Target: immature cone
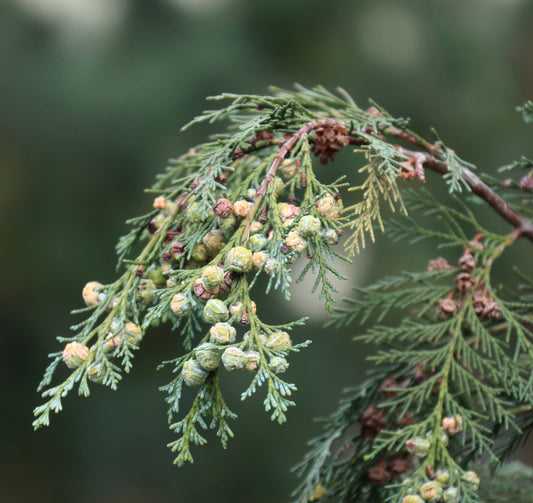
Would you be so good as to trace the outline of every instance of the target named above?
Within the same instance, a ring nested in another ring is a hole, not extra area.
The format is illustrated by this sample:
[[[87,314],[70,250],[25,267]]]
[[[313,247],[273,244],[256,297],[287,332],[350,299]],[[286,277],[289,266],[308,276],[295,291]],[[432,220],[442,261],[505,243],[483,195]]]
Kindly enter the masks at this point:
[[[247,360],[244,369],[249,372],[254,372],[258,369],[260,361],[260,354],[256,351],[248,351],[244,354],[246,354]]]
[[[205,246],[210,253],[216,253],[222,249],[225,244],[224,239],[224,233],[217,229],[212,229],[203,237],[202,241]]]
[[[202,279],[203,283],[208,290],[213,290],[222,285],[224,278],[224,270],[217,266],[208,266],[203,269],[202,275]]]
[[[165,208],[166,204],[166,199],[162,196],[158,196],[160,197],[155,198],[153,203],[153,207],[156,209],[162,210]]]
[[[125,330],[128,342],[138,346],[143,337],[142,331],[139,325],[131,322],[125,323],[124,330]]]
[[[140,298],[143,303],[148,305],[153,303],[155,301],[156,297],[155,291],[156,287],[153,281],[149,279],[144,279],[139,282],[138,289]]]
[[[274,373],[278,374],[283,373],[288,369],[289,365],[288,361],[284,358],[280,357],[273,357],[270,362],[269,366]]]
[[[403,497],[401,501],[401,503],[424,503],[424,501],[420,496],[416,495],[408,495],[404,497]]]
[[[151,220],[148,228],[151,233],[156,232],[154,231],[160,228],[161,228],[164,223],[165,219],[165,217],[161,214],[159,214]]]
[[[156,286],[162,286],[165,282],[165,276],[163,275],[163,271],[162,267],[157,267],[152,265],[144,272],[143,276],[147,279],[152,280]]]
[[[442,423],[442,427],[444,431],[451,435],[454,435],[460,432],[462,429],[463,420],[461,415],[458,414],[452,417],[447,417],[443,418]]]
[[[108,331],[104,345],[104,352],[108,352],[113,350],[121,343],[122,335],[118,332],[123,326],[118,318],[114,318],[109,325]]]
[[[101,300],[101,294],[96,290],[104,286],[100,282],[96,281],[91,281],[84,286],[82,294],[84,301],[87,306],[93,306],[98,304]]]
[[[120,343],[124,334],[125,334],[128,342],[137,346],[138,346],[142,339],[144,334],[143,333],[140,326],[132,322],[129,322],[124,325],[124,332],[117,335],[113,337],[113,332],[110,332],[105,342],[104,349],[107,352],[115,349]]]
[[[267,238],[265,236],[258,234],[251,236],[248,241],[248,244],[251,250],[259,250],[264,247],[267,242]]]
[[[425,438],[421,437],[415,437],[414,439],[410,439],[405,442],[406,449],[409,453],[414,454],[420,457],[427,455],[431,444],[429,440]]]
[[[252,264],[255,269],[259,269],[266,261],[268,259],[268,255],[261,251],[259,251],[252,254]]]
[[[208,300],[216,296],[219,292],[219,288],[212,290],[207,289],[202,279],[199,278],[193,282],[193,290],[196,296],[203,300]]]
[[[105,343],[104,344],[104,352],[109,352],[114,350],[120,343],[123,337],[119,334],[115,336],[114,337],[112,333],[110,333],[106,339]]]
[[[298,171],[300,167],[299,163],[298,163],[293,159],[285,159],[280,166],[280,170],[282,174],[284,179],[287,180],[291,179]]]
[[[450,476],[449,472],[446,470],[438,470],[435,474],[435,480],[444,486],[449,483]]]
[[[283,222],[294,219],[301,211],[299,207],[285,202],[280,202],[282,203],[278,203],[277,207],[280,217]]]
[[[235,342],[236,338],[236,332],[235,328],[228,323],[223,322],[219,322],[210,328],[210,342],[212,343],[224,345],[225,344],[229,344]]]
[[[449,438],[446,432],[440,430],[439,435],[439,439],[441,443],[445,446],[447,446],[449,442]],[[426,438],[431,442],[433,439],[433,433],[434,432],[430,431],[426,434]]]
[[[285,239],[285,243],[289,248],[293,249],[299,253],[305,250],[307,246],[307,242],[297,230],[289,232]]]
[[[229,313],[225,303],[218,299],[211,299],[207,301],[203,311],[205,321],[209,323],[214,324],[218,322],[225,322],[229,317]]]
[[[331,211],[335,203],[335,198],[332,196],[328,195],[328,196],[323,197],[316,202],[315,205],[319,214],[325,217],[327,213]]]
[[[206,379],[208,375],[208,372],[202,368],[197,360],[193,359],[190,359],[186,361],[185,360],[181,373],[184,381],[187,386],[197,386],[202,384]]]
[[[319,484],[314,487],[311,501],[321,500],[320,499],[327,494],[327,489],[323,485]]]
[[[208,343],[204,343],[196,348],[196,358],[198,362],[202,368],[208,371],[212,371],[219,367],[221,358],[221,354],[219,350],[213,345]]]
[[[226,370],[230,371],[234,371],[243,369],[248,362],[248,358],[245,352],[238,348],[233,346],[225,349],[225,350],[222,356],[222,362]]]
[[[319,219],[311,215],[307,215],[302,217],[298,223],[297,229],[301,236],[306,237],[313,236],[319,232],[321,228],[321,223]]]
[[[319,199],[315,205],[316,209],[320,215],[331,219],[339,218],[343,209],[343,203],[341,199],[337,199],[330,195],[329,195]]]
[[[187,207],[186,211],[186,215],[187,219],[193,222],[201,222],[205,220],[208,216],[208,212],[206,211],[204,206],[197,202],[191,202]]]
[[[248,311],[243,310],[243,305],[240,301],[230,305],[229,310],[231,315],[233,316],[239,313],[241,314],[239,322],[242,324],[247,324],[249,321]],[[251,301],[252,310],[254,314],[257,312],[256,303],[253,301]]]
[[[284,184],[283,180],[279,177],[275,176],[271,181],[268,186],[268,189],[269,193],[273,193],[277,196],[281,195],[284,189]]]
[[[237,223],[237,217],[233,214],[230,215],[226,217],[218,217],[217,222],[217,227],[221,230],[225,232],[231,231],[232,230],[236,227]]]
[[[255,220],[251,222],[250,227],[250,233],[252,233],[252,234],[260,230],[263,226],[264,225],[260,222]]]
[[[102,372],[101,371],[101,365],[99,364],[95,364],[90,366],[87,370],[87,375],[89,379],[93,382],[100,384],[102,384],[104,380],[104,376]]]
[[[422,498],[427,502],[431,503],[435,503],[440,501],[442,497],[442,491],[443,493],[442,487],[439,483],[435,481],[431,481],[424,484],[420,487],[419,492]]]
[[[208,257],[208,250],[206,246],[202,243],[197,243],[193,248],[191,254],[192,258],[197,261],[200,262],[204,262]]]
[[[266,345],[269,348],[275,350],[288,350],[292,346],[292,342],[288,333],[284,331],[278,331],[271,334]]]
[[[227,268],[236,272],[243,273],[249,272],[252,267],[252,253],[249,249],[239,246],[231,249],[228,253],[226,260],[226,264]]]
[[[334,204],[332,209],[325,214],[326,217],[332,219],[336,219],[340,217],[344,207],[342,199],[337,199]]]
[[[168,217],[174,213],[175,213],[177,206],[175,202],[166,200],[165,207],[161,210],[162,214],[166,217]]]
[[[235,202],[234,207],[234,214],[239,217],[244,218],[247,216],[251,208],[251,204],[248,201],[244,200],[239,200]]]
[[[73,369],[78,367],[88,358],[89,352],[88,347],[80,343],[76,342],[69,342],[65,347],[63,353],[63,359],[68,368]]]
[[[458,489],[455,487],[450,487],[446,489],[445,489],[442,496],[443,500],[444,503],[459,503],[459,498]]]
[[[333,245],[338,244],[339,240],[339,236],[337,232],[333,229],[324,229],[322,233],[324,240],[327,244]]]
[[[473,490],[475,491],[479,488],[480,480],[480,479],[476,472],[472,471],[468,471],[463,474],[463,475],[462,479],[466,482],[471,485]]]
[[[180,317],[187,315],[191,308],[191,304],[189,299],[185,296],[181,294],[177,294],[173,296],[170,304],[170,308],[175,316]]]
[[[267,259],[264,264],[264,268],[263,269],[265,273],[269,275],[273,273],[276,269],[278,265],[277,261],[273,259]]]

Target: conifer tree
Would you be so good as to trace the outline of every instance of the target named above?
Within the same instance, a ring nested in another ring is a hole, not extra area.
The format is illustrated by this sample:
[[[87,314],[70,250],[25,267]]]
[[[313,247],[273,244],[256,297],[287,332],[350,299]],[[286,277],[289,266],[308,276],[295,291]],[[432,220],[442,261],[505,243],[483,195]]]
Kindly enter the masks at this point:
[[[346,92],[296,86],[295,92],[276,89],[268,96],[224,94],[211,99],[223,106],[205,112],[190,123],[224,123],[225,130],[173,160],[153,185],[154,205],[145,215],[127,221],[131,229],[117,244],[119,277],[108,285],[90,280],[83,289],[84,308],[73,311],[84,319],[72,327],[72,337],[60,337],[61,349],[53,354],[38,389],[46,401],[35,409],[34,428],[49,425],[51,413],[62,410],[62,398],[75,388],[84,397],[99,385],[116,389],[124,373],[128,373],[150,327],[164,322],[181,340],[183,351],[161,364],[173,377],[161,390],[166,394],[169,424],[177,439],[170,444],[177,465],[193,461],[193,447],[206,443],[202,430],[214,429],[224,447],[230,442],[235,414],[226,404],[219,376],[222,372],[242,372],[242,400],[261,392],[271,420],[284,423],[296,386],[284,378],[294,353],[306,348],[312,341],[295,341],[290,331],[306,319],[269,324],[253,299],[259,284],[266,285],[266,292],[290,299],[290,282],[312,274],[315,291],[331,314],[329,326],[353,326],[356,343],[375,346],[375,370],[346,394],[297,468],[301,482],[292,495],[294,501],[360,501],[406,503],[479,501],[482,468],[473,469],[470,462],[481,457],[496,466],[522,442],[533,426],[533,279],[530,260],[516,266],[506,285],[495,284],[492,272],[501,255],[521,240],[533,241],[533,162],[526,157],[501,168],[503,181],[476,170],[440,140],[429,141],[409,129],[408,120],[391,117],[382,107],[359,108]],[[377,233],[414,242],[431,238],[440,244],[434,259],[416,271],[402,272],[365,286],[356,284],[351,297],[336,304],[332,276],[344,279],[335,262],[356,260],[361,249],[375,241]],[[340,149],[350,149],[365,160],[360,185],[352,186],[344,175],[330,184],[321,181],[319,164],[332,163]],[[510,225],[503,235],[478,222],[480,201]],[[196,396],[189,410],[180,408],[183,386],[194,388]],[[54,374],[60,364],[69,370],[66,379],[53,385]],[[307,261],[300,278],[294,278],[291,268],[297,259]],[[526,122],[533,122],[533,102],[519,108]],[[438,198],[443,183],[449,188],[449,198]],[[442,175],[425,182],[428,170]],[[345,205],[349,192],[354,192],[356,202]]]

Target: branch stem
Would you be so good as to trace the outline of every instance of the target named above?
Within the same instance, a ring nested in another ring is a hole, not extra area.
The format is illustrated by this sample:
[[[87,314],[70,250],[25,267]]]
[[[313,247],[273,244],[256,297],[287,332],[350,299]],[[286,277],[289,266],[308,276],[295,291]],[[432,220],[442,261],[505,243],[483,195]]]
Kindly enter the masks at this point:
[[[523,215],[512,209],[508,203],[483,182],[478,176],[465,166],[461,166],[462,178],[474,193],[486,202],[502,217],[508,222],[515,227],[518,232],[518,237],[524,236],[533,242],[533,222]],[[403,154],[416,159],[422,155],[424,157],[423,166],[444,175],[449,172],[444,160],[434,145],[411,131],[407,131],[394,127],[389,127],[384,131],[390,134],[426,151],[423,153],[406,149],[400,148]]]
[[[461,166],[461,176],[472,192],[486,202],[498,214],[515,228],[517,232],[516,237],[525,237],[533,242],[533,222],[525,216],[515,210],[501,197],[489,187],[473,172],[465,166]],[[257,196],[251,209],[248,214],[243,236],[245,243],[248,239],[251,223],[260,207],[267,189],[282,162],[290,153],[302,135],[308,134],[319,127],[334,127],[337,123],[346,126],[344,122],[333,119],[317,119],[304,125],[283,143],[274,159],[257,192]],[[393,145],[397,150],[420,165],[443,175],[449,173],[448,168],[437,147],[415,133],[395,127],[389,126],[384,132],[424,150],[423,152],[404,148],[398,145]],[[364,145],[368,143],[365,139],[355,135],[349,138],[351,144]],[[382,141],[388,141],[384,137]]]
[[[508,222],[513,225],[518,233],[518,237],[524,236],[533,242],[533,222],[523,215],[511,208],[509,204],[488,186],[474,173],[466,167],[462,167],[462,177],[471,190],[475,194],[486,202],[502,217]],[[447,166],[430,154],[424,154],[425,158],[423,165],[428,168],[441,174],[446,174],[448,171]],[[414,152],[403,149],[407,154],[420,155],[420,152]]]
[[[332,119],[319,119],[307,123],[292,135],[283,143],[274,159],[259,188],[254,203],[247,216],[247,222],[243,234],[243,244],[247,241],[250,231],[250,226],[264,198],[267,188],[274,178],[277,170],[283,161],[290,153],[297,143],[301,136],[309,134],[312,131],[320,127],[331,127],[339,122]]]

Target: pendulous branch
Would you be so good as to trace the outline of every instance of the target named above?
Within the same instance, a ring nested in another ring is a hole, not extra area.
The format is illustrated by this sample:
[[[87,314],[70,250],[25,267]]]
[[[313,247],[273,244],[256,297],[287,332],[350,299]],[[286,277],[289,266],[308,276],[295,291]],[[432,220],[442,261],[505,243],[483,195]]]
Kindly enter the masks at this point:
[[[533,222],[523,215],[511,208],[507,202],[480,180],[480,178],[469,169],[463,166],[462,169],[462,178],[474,193],[486,202],[501,216],[518,230],[519,235],[527,238],[533,242]],[[423,157],[423,166],[444,175],[449,171],[443,161],[439,160],[432,154],[413,151],[406,149],[400,147],[399,151],[408,157],[415,159],[419,162]]]

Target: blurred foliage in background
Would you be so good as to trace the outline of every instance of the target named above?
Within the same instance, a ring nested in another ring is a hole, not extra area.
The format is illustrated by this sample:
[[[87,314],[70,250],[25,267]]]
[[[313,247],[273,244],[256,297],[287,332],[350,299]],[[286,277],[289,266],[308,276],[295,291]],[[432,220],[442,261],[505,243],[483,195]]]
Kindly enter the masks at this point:
[[[34,389],[47,362],[46,353],[59,350],[54,336],[66,333],[74,320],[68,310],[81,306],[81,287],[89,280],[112,281],[115,266],[114,243],[125,230],[124,219],[145,212],[152,199],[142,191],[164,167],[167,158],[176,156],[212,132],[201,126],[179,135],[179,128],[206,106],[205,96],[223,91],[266,93],[269,84],[288,87],[295,81],[311,86],[320,83],[331,89],[340,84],[363,105],[370,96],[396,116],[412,116],[412,128],[425,135],[434,125],[444,141],[465,158],[488,172],[523,155],[533,156],[532,129],[524,126],[514,107],[533,97],[533,2],[525,0],[399,1],[231,0],[6,0],[0,3],[0,246],[1,282],[0,391],[4,405],[1,416],[0,502],[88,502],[249,501],[256,503],[287,501],[296,479],[287,471],[305,451],[305,441],[319,430],[311,418],[326,415],[334,408],[343,388],[361,379],[365,351],[351,343],[351,331],[333,333],[320,330],[325,317],[314,318],[294,339],[313,338],[315,343],[291,364],[291,377],[298,384],[297,403],[284,427],[270,423],[257,400],[240,407],[237,399],[244,386],[242,378],[228,379],[227,387],[235,386],[232,408],[240,414],[233,427],[237,437],[224,452],[213,438],[208,447],[195,451],[196,464],[179,469],[172,465],[163,397],[157,390],[169,377],[154,371],[158,362],[175,354],[178,339],[163,327],[144,340],[133,371],[117,392],[97,391],[87,400],[68,399],[65,412],[54,419],[51,429],[31,431],[32,409],[39,400]],[[382,237],[351,266],[351,274],[361,286],[381,274],[421,268],[437,253],[424,244],[414,250],[403,244],[391,258],[389,241]],[[292,306],[276,299],[260,300],[261,312],[274,311],[285,320],[307,313],[309,302],[304,289],[294,289]],[[349,153],[324,170],[354,170]],[[517,253],[532,253],[525,242]]]

